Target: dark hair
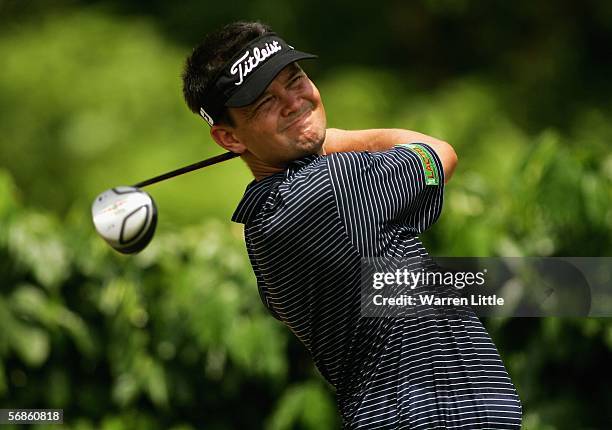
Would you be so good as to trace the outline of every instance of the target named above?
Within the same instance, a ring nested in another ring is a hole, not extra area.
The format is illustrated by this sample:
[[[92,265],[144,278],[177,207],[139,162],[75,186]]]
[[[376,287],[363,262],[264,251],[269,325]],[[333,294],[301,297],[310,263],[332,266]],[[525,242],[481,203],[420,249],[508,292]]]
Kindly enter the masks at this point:
[[[183,96],[188,106],[195,114],[200,115],[200,109],[203,105],[204,90],[210,81],[235,54],[252,40],[268,32],[272,31],[270,27],[259,22],[246,22],[240,21],[226,25],[221,29],[208,34],[200,44],[194,48],[193,52],[186,60],[183,75]],[[218,122],[230,125],[234,125],[226,109]]]

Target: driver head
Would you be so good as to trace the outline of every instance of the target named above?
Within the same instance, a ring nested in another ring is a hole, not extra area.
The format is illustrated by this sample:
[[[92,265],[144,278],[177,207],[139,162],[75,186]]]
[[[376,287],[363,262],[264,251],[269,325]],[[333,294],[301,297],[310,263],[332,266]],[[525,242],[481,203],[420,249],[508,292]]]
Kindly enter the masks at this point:
[[[92,215],[94,226],[98,234],[114,249],[124,254],[132,254],[140,251],[146,247],[153,237],[157,222],[157,210],[154,202],[149,194],[134,187],[120,186],[105,191],[96,197],[92,206]]]

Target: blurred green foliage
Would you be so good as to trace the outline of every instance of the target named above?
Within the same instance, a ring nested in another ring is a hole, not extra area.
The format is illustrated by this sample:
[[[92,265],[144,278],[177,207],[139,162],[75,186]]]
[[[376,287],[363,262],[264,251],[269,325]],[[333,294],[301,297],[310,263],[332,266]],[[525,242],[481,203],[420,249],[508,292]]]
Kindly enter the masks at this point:
[[[290,390],[283,390],[289,378],[288,335],[280,323],[267,315],[254,288],[255,280],[244,251],[239,227],[212,221],[161,234],[146,251],[132,258],[118,255],[92,234],[86,213],[74,210],[62,223],[54,215],[23,208],[16,198],[16,188],[6,171],[0,175],[0,248],[3,287],[0,296],[0,403],[5,407],[41,406],[65,409],[67,428],[84,429],[178,429],[205,428],[217,429],[248,428],[269,418],[270,429],[289,429],[299,422],[314,430],[316,422],[338,423],[330,391],[318,378],[312,379],[312,369],[304,375],[311,379],[293,380]]]
[[[220,152],[207,135],[207,129],[184,106],[180,89],[180,74],[183,56],[177,49],[162,41],[149,24],[138,20],[123,21],[88,12],[75,12],[47,17],[35,30],[24,28],[4,35],[0,40],[0,54],[5,58],[0,73],[1,130],[0,159],[10,169],[32,205],[65,213],[73,205],[84,207],[102,190],[119,184],[127,185]],[[156,200],[165,207],[164,215],[178,223],[185,220],[185,213],[204,213],[227,217],[234,208],[249,177],[245,169],[237,159],[231,164],[207,169],[207,187],[202,186],[201,178],[189,176],[175,180],[179,188],[162,185],[156,188]]]
[[[340,428],[331,390],[317,374],[301,346],[261,306],[239,228],[228,221],[251,175],[237,159],[150,188],[161,212],[158,234],[147,250],[135,257],[118,256],[94,235],[87,211],[95,194],[114,185],[128,184],[221,152],[210,139],[206,125],[186,109],[180,95],[182,60],[206,31],[237,18],[262,18],[302,49],[320,53],[321,59],[304,65],[322,91],[330,126],[343,128],[402,127],[441,137],[455,146],[461,162],[446,191],[444,212],[438,223],[423,238],[433,255],[460,256],[609,256],[612,250],[612,182],[610,61],[601,55],[611,39],[612,11],[609,2],[512,2],[427,1],[382,3],[375,9],[352,3],[243,1],[211,4],[189,0],[180,7],[170,2],[63,1],[27,2],[0,0],[0,271],[0,407],[63,407],[67,429],[315,429]],[[490,319],[485,321],[524,402],[524,429],[608,429],[612,422],[609,363],[612,356],[612,324],[610,319]]]

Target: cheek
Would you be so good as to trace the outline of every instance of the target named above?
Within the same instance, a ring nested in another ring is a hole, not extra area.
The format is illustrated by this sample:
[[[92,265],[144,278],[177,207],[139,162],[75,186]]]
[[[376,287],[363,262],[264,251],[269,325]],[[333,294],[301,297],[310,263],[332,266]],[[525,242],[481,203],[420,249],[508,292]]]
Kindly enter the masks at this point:
[[[316,104],[311,116],[310,121],[310,129],[316,132],[321,132],[321,130],[325,130],[326,126],[326,117],[324,108],[322,102],[321,104],[320,100],[318,105]]]
[[[311,100],[316,104],[322,106],[322,102],[320,94],[317,87],[311,82],[313,81],[309,81],[309,86],[308,90]]]
[[[247,138],[256,140],[260,140],[268,138],[275,130],[275,120],[269,115],[265,116],[261,115],[253,121],[253,125],[247,133]]]
[[[311,100],[315,106],[314,115],[316,118],[316,122],[322,124],[324,129],[326,125],[326,116],[324,106],[319,94],[315,86],[312,96]]]

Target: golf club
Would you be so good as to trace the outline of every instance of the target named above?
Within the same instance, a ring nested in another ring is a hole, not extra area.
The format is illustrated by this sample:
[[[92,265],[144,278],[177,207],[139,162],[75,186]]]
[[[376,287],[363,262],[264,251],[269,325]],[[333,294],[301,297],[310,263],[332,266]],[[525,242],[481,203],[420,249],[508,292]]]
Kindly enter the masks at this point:
[[[154,177],[137,183],[131,186],[118,186],[105,191],[97,196],[92,205],[92,213],[93,223],[97,233],[114,249],[123,254],[133,254],[141,251],[149,244],[153,237],[157,222],[157,209],[154,201],[151,196],[140,188],[224,161],[237,157],[237,153],[227,152]]]

